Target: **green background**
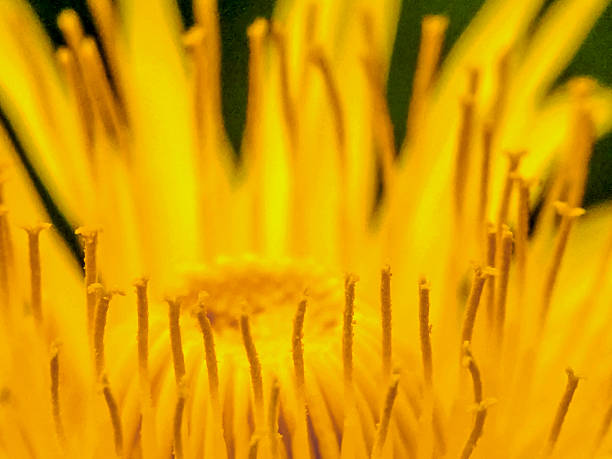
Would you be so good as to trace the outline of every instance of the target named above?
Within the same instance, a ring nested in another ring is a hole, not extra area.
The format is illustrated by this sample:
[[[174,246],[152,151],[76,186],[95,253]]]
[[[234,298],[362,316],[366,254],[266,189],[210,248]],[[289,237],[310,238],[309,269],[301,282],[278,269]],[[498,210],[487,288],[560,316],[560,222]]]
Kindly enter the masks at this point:
[[[395,143],[400,143],[404,136],[405,120],[418,48],[421,18],[426,14],[439,13],[447,15],[450,19],[444,51],[447,52],[482,4],[484,0],[405,0],[402,8],[392,60],[388,85],[388,98],[391,117],[395,127]],[[246,36],[246,27],[258,16],[270,17],[274,7],[274,0],[219,0],[219,7],[222,41],[222,76],[223,110],[226,126],[232,143],[237,147],[240,143],[246,112],[248,50]],[[608,6],[569,66],[559,77],[557,84],[561,84],[571,77],[577,75],[590,75],[612,87],[612,6]],[[612,197],[612,135],[609,134],[598,142],[592,159],[588,185],[585,197],[586,206]],[[82,16],[87,32],[94,33],[92,22],[85,6],[85,0],[30,0],[55,43],[61,43],[62,39],[55,22],[58,14],[63,8],[73,8]],[[177,0],[186,26],[192,25],[193,19],[190,0]],[[554,2],[547,1],[540,15]]]

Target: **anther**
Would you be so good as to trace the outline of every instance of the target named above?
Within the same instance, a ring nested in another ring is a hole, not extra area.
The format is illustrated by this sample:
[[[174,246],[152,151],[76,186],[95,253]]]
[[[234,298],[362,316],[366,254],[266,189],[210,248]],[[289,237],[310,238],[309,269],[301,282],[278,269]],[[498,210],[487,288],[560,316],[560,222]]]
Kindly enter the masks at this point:
[[[496,334],[499,346],[501,346],[506,313],[506,304],[509,276],[510,264],[513,245],[513,235],[508,228],[504,226],[502,232],[500,252],[500,262],[498,267],[500,275],[497,283],[496,298]]]
[[[417,132],[423,118],[430,90],[433,84],[438,65],[448,23],[448,18],[436,15],[432,15],[423,17],[421,25],[421,39],[413,83],[412,92],[407,118],[406,135],[406,139],[413,139]]]
[[[392,378],[386,394],[384,404],[381,411],[380,421],[376,429],[371,456],[372,459],[376,459],[381,458],[384,446],[386,441],[391,418],[393,406],[397,396],[399,381],[399,375],[395,374]]]
[[[474,325],[481,296],[484,285],[487,278],[494,274],[494,271],[490,268],[485,268],[484,270],[477,266],[474,271],[474,275],[465,310],[465,314],[462,328],[461,343],[471,342]]]
[[[390,266],[387,266],[381,270],[381,284],[380,288],[381,304],[382,343],[382,369],[384,377],[387,378],[391,375],[392,353],[392,320],[391,297],[391,288],[390,284],[391,278]]]
[[[345,387],[345,392],[349,393],[352,389],[353,373],[353,329],[354,311],[355,287],[357,280],[356,276],[350,274],[345,277],[345,302],[343,318],[342,350],[343,354],[343,368]]]
[[[90,335],[93,331],[94,314],[96,305],[96,290],[89,291],[90,286],[98,282],[97,263],[97,253],[98,231],[80,227],[75,232],[80,238],[82,242],[84,251],[85,279],[88,328]]]
[[[115,453],[120,457],[122,456],[123,446],[123,436],[120,416],[116,401],[111,392],[108,380],[106,375],[103,375],[101,379],[103,395],[108,409],[114,435]]]
[[[170,340],[174,369],[176,383],[178,387],[185,376],[185,366],[180,327],[180,313],[182,300],[178,297],[174,298],[166,298],[169,308],[168,319],[169,317],[169,324]]]
[[[256,430],[264,426],[263,390],[262,369],[261,365],[251,333],[249,319],[246,314],[242,314],[240,320],[240,326],[242,339],[250,369],[251,382],[253,391],[254,401],[256,416]]]
[[[567,385],[558,407],[550,432],[545,450],[545,456],[549,456],[554,449],[561,431],[562,426],[578,384],[579,379],[571,368],[566,368],[567,378]]]
[[[584,214],[585,210],[581,208],[573,208],[562,202],[555,202],[556,211],[561,215],[561,221],[559,230],[556,239],[550,263],[545,279],[543,289],[540,316],[540,326],[543,326],[548,314],[556,280],[558,275],[569,236],[575,218]]]
[[[482,397],[482,383],[479,369],[471,353],[468,343],[464,343],[464,364],[470,373],[472,379],[474,395],[474,400],[476,407],[476,413],[472,430],[462,452],[461,459],[468,459],[471,455],[476,446],[478,440],[482,434],[487,411],[487,404],[484,403]]]
[[[207,315],[207,309],[208,295],[202,292],[199,296],[198,301],[198,308],[196,314],[203,337],[205,352],[205,357],[207,369],[210,395],[213,407],[216,411],[216,415],[220,415],[219,394],[219,385],[218,366],[215,348],[214,336],[211,324]]]
[[[57,437],[62,447],[65,445],[66,439],[63,427],[61,416],[59,392],[59,346],[57,343],[53,343],[51,348],[50,367],[51,392],[52,412]]]
[[[41,271],[39,237],[40,232],[45,229],[48,229],[51,225],[47,223],[42,223],[34,226],[24,228],[28,236],[29,259],[30,269],[30,280],[31,294],[30,298],[32,311],[34,318],[39,325],[42,322]]]
[[[137,334],[138,360],[141,377],[147,377],[148,373],[148,335],[149,327],[147,287],[148,283],[148,279],[144,278],[140,278],[134,282],[137,300],[137,321],[138,319]]]
[[[432,352],[430,332],[431,328],[429,321],[430,299],[430,286],[426,279],[421,279],[419,282],[419,325],[422,359],[423,365],[424,377],[427,387],[432,388]]]

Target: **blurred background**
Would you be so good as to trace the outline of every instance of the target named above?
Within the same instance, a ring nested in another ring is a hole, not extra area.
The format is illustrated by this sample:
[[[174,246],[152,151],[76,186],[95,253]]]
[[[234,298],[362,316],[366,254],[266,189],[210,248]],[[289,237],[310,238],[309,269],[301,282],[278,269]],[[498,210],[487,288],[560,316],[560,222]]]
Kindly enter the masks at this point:
[[[399,146],[404,136],[405,121],[418,49],[421,18],[427,14],[446,14],[450,19],[443,55],[447,53],[485,0],[405,0],[402,9],[390,69],[387,94],[391,116],[395,127],[395,139]],[[222,38],[222,95],[225,124],[232,142],[238,151],[246,116],[248,49],[247,45],[246,28],[257,17],[271,17],[275,4],[275,0],[219,0],[220,26]],[[579,75],[590,75],[608,86],[612,86],[612,5],[609,5],[600,18],[570,65],[558,78],[556,85],[562,84],[572,77]],[[609,134],[597,143],[592,159],[585,201],[586,206],[612,198],[612,134]],[[86,0],[29,0],[54,41],[61,45],[62,39],[56,24],[56,17],[62,9],[73,8],[79,13],[89,33],[93,33],[94,29],[86,7]],[[190,0],[167,0],[178,2],[186,28],[194,23]],[[540,15],[554,2],[547,0]]]

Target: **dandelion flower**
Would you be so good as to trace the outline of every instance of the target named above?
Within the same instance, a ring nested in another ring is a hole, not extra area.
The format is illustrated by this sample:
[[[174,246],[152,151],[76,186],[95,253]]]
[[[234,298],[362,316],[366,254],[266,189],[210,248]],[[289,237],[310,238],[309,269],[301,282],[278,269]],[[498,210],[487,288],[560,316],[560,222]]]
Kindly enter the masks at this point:
[[[397,153],[384,89],[399,2],[282,2],[271,20],[258,19],[248,28],[249,60],[247,123],[238,161],[225,135],[221,114],[219,36],[215,1],[195,0],[195,25],[184,32],[175,10],[165,0],[89,0],[99,39],[87,36],[74,10],[63,11],[57,20],[66,45],[54,50],[25,1],[0,3],[0,153],[4,162],[0,214],[0,449],[4,457],[257,458],[591,457],[611,452],[612,386],[610,326],[612,213],[611,205],[581,209],[592,143],[611,126],[612,91],[584,77],[551,91],[552,85],[608,2],[600,0],[559,0],[539,16],[542,0],[488,0],[446,60],[439,66],[447,18],[425,17],[404,142]]]

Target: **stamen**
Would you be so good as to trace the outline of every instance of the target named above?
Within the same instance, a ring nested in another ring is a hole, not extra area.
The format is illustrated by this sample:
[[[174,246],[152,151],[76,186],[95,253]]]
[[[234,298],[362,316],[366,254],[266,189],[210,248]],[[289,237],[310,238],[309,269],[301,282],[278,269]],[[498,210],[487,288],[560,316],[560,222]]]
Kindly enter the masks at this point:
[[[506,303],[509,275],[510,264],[513,244],[513,234],[509,231],[508,227],[503,226],[500,251],[501,253],[499,271],[500,275],[496,293],[496,334],[499,346],[501,346],[505,321],[506,311]]]
[[[527,251],[529,224],[529,184],[523,177],[517,177],[518,190],[519,194],[517,213],[516,244],[516,254],[518,281],[519,297],[523,297],[525,290],[527,263]],[[521,299],[518,304],[522,304]]]
[[[355,285],[358,280],[356,276],[350,274],[345,277],[345,305],[343,317],[343,335],[342,339],[344,380],[345,386],[345,395],[352,394],[353,374],[353,329],[354,311],[355,289]]]
[[[471,342],[476,316],[482,292],[486,279],[492,275],[495,272],[489,268],[481,269],[480,267],[476,266],[474,270],[474,275],[465,310],[465,315],[463,323],[462,332],[461,343]]]
[[[84,254],[85,277],[86,299],[87,308],[88,330],[91,337],[93,330],[94,315],[96,304],[96,290],[90,291],[89,287],[98,282],[97,263],[97,253],[98,232],[95,230],[89,230],[81,227],[76,230],[75,234],[80,237],[83,244]]]
[[[398,391],[399,375],[395,374],[392,379],[387,391],[384,404],[382,410],[379,423],[376,429],[371,456],[372,459],[376,459],[381,458],[388,432],[393,407]]]
[[[479,198],[477,225],[477,240],[480,241],[482,236],[482,232],[485,227],[488,205],[490,173],[490,163],[492,146],[493,132],[493,124],[490,122],[486,122],[483,128],[482,147],[482,155],[480,179]]]
[[[476,414],[473,427],[462,453],[461,458],[464,459],[468,459],[471,455],[476,446],[478,439],[481,437],[487,412],[487,404],[482,401],[482,384],[479,370],[469,349],[469,345],[464,342],[464,364],[469,371],[472,377],[474,396],[474,401],[476,405]]]
[[[257,459],[259,440],[260,442],[260,438],[258,435],[254,434],[251,439],[250,445],[249,446],[248,459]]]
[[[182,428],[182,421],[186,398],[184,380],[181,380],[177,386],[177,400],[174,413],[173,426],[174,448],[174,457],[177,459],[182,459],[183,455]]]
[[[51,349],[50,367],[51,391],[52,412],[57,436],[62,447],[65,445],[66,441],[61,415],[59,393],[59,348],[57,343],[53,343]]]
[[[46,223],[42,223],[31,227],[24,228],[27,233],[28,239],[30,274],[31,296],[30,296],[32,312],[35,320],[38,324],[42,324],[42,311],[41,288],[41,267],[40,258],[39,235],[42,230],[47,229],[52,225]]]
[[[176,383],[178,387],[185,376],[185,366],[180,327],[180,319],[181,299],[177,297],[175,298],[165,298],[169,306],[169,326],[171,346],[174,368]]]
[[[57,24],[62,34],[65,41],[72,50],[72,51],[76,53],[83,37],[83,28],[78,14],[72,9],[64,9],[59,15],[57,19]]]
[[[303,330],[304,320],[307,303],[307,299],[303,298],[299,303],[294,319],[293,325],[292,344],[292,351],[298,396],[305,398],[304,388],[305,384],[304,364],[303,345]]]
[[[291,95],[289,71],[289,65],[287,55],[287,43],[285,31],[278,22],[271,22],[270,35],[278,50],[279,61],[281,96],[284,116],[289,136],[291,147],[294,154],[296,153],[298,130],[297,119],[294,101]]]
[[[209,390],[212,402],[213,409],[215,409],[217,415],[221,414],[219,399],[219,385],[218,366],[215,348],[214,336],[211,324],[207,315],[207,309],[208,295],[202,292],[199,296],[198,301],[197,317],[203,337],[204,344],[209,386]]]
[[[123,436],[120,416],[118,410],[117,404],[110,389],[107,377],[104,374],[101,379],[102,383],[102,389],[104,398],[107,405],[110,417],[114,435],[114,439],[115,449],[117,456],[121,457],[123,449]]]
[[[456,156],[455,158],[454,195],[455,200],[454,205],[454,211],[457,225],[461,225],[463,211],[463,207],[465,200],[465,189],[467,185],[466,177],[469,169],[470,153],[470,148],[473,132],[475,104],[475,100],[473,96],[469,95],[464,97],[461,103],[461,117]]]
[[[486,284],[486,289],[485,293],[486,295],[487,317],[490,331],[494,329],[495,319],[495,295],[496,281],[495,276],[491,276],[489,280]],[[485,256],[486,260],[486,266],[494,269],[495,265],[497,236],[497,232],[495,227],[490,221],[487,225],[487,237],[486,252]]]
[[[437,69],[448,23],[448,18],[436,15],[432,15],[423,17],[421,28],[421,39],[414,77],[412,91],[407,119],[406,134],[406,139],[413,139],[417,133],[425,112],[427,102]]]
[[[93,284],[87,289],[98,297],[94,329],[94,351],[96,376],[99,380],[103,375],[105,365],[104,344],[104,334],[110,300],[114,294],[124,295],[119,291],[106,291],[101,284]]]
[[[315,48],[310,51],[309,60],[318,68],[321,73],[331,107],[336,128],[336,137],[342,165],[346,164],[346,138],[344,118],[344,114],[341,102],[340,93],[332,72],[328,59],[321,48]]]
[[[116,100],[106,75],[100,54],[96,43],[94,39],[90,37],[85,37],[82,41],[78,50],[80,61],[83,67],[83,74],[85,83],[93,97],[92,98],[108,131],[115,137],[120,146],[124,147],[123,138],[122,117],[119,106]]]
[[[251,335],[249,318],[246,314],[242,314],[240,321],[240,326],[242,338],[250,368],[250,374],[253,391],[256,416],[256,422],[257,428],[261,428],[264,424],[263,389],[262,370],[258,355]]]
[[[595,441],[592,451],[592,456],[595,457],[595,453],[598,451],[603,441],[607,435],[609,430],[612,423],[612,403],[606,411],[604,418],[602,422]]]
[[[148,332],[149,328],[148,317],[148,302],[147,291],[148,279],[144,278],[139,278],[134,284],[136,289],[137,303],[137,317],[138,321],[137,336],[138,357],[139,367],[141,378],[146,378],[148,374]]]
[[[375,58],[370,56],[363,59],[365,72],[367,77],[371,94],[374,113],[373,112],[374,133],[378,146],[382,168],[383,177],[385,189],[389,193],[393,186],[394,170],[394,166],[396,155],[393,125],[390,117],[382,68],[380,62]]]
[[[277,424],[279,405],[279,396],[280,388],[278,380],[275,378],[272,384],[268,408],[268,431],[270,446],[270,454],[272,459],[276,459],[279,455],[278,448],[278,428]]]
[[[575,218],[584,214],[585,210],[581,208],[573,208],[562,202],[557,202],[555,205],[557,211],[561,216],[561,221],[549,267],[547,273],[543,289],[540,319],[540,326],[543,327],[547,317],[555,285],[571,229]]]
[[[4,206],[0,206],[0,286],[2,295],[3,305],[6,308],[5,312],[9,314],[10,303],[9,305],[10,295],[9,280],[11,275],[12,255],[11,257],[12,248],[9,233],[9,225],[7,216],[8,212],[7,208]]]
[[[512,49],[509,48],[503,52],[497,64],[496,73],[497,87],[495,91],[495,97],[492,109],[492,113],[491,116],[493,124],[493,129],[496,134],[504,110],[506,105],[509,87],[510,58]]]
[[[252,242],[255,250],[260,249],[263,243],[263,208],[262,183],[263,179],[261,167],[261,156],[262,152],[261,137],[259,133],[263,115],[263,109],[262,104],[264,99],[263,76],[263,41],[268,32],[268,22],[264,19],[258,18],[247,28],[247,34],[249,41],[248,98],[247,102],[246,125],[244,134],[245,154],[245,161],[253,171],[253,202],[252,207],[253,221]]]
[[[571,368],[566,368],[567,378],[567,383],[566,388],[558,407],[548,439],[548,440],[545,450],[545,456],[549,456],[552,452],[556,444],[561,431],[562,426],[578,384],[579,379]]]
[[[206,61],[204,47],[205,33],[201,26],[195,25],[186,32],[183,38],[183,43],[192,56],[194,67],[194,116],[196,120],[196,128],[198,132],[197,141],[201,143],[206,133],[205,128],[205,116],[206,98],[205,94],[207,82]],[[199,149],[203,151],[203,146],[200,144]]]
[[[381,297],[382,346],[382,368],[385,379],[391,375],[392,351],[392,321],[391,298],[391,286],[390,288],[391,274],[390,267],[386,266],[381,272],[381,289],[380,293]]]
[[[517,152],[509,152],[508,155],[509,163],[502,193],[501,201],[497,217],[498,245],[501,240],[502,232],[502,225],[506,223],[508,214],[513,183],[513,179],[520,163],[520,158],[527,152],[523,151]],[[495,266],[499,266],[498,262]]]
[[[430,388],[432,387],[432,353],[430,333],[431,331],[431,326],[429,322],[430,298],[429,299],[430,286],[426,279],[421,279],[419,282],[419,316],[421,349],[424,374],[424,378],[427,386]]]
[[[93,142],[93,129],[94,125],[90,102],[87,93],[82,77],[77,67],[75,55],[72,50],[66,47],[60,47],[57,52],[57,59],[62,69],[67,81],[67,85],[73,96],[76,110],[78,114],[82,129],[85,134],[86,150],[89,156],[89,160],[93,161],[91,146]]]
[[[87,4],[97,27],[103,47],[109,62],[109,65],[114,75],[118,75],[119,68],[117,60],[115,44],[117,39],[115,31],[116,27],[115,12],[113,7],[112,0],[88,0]]]

